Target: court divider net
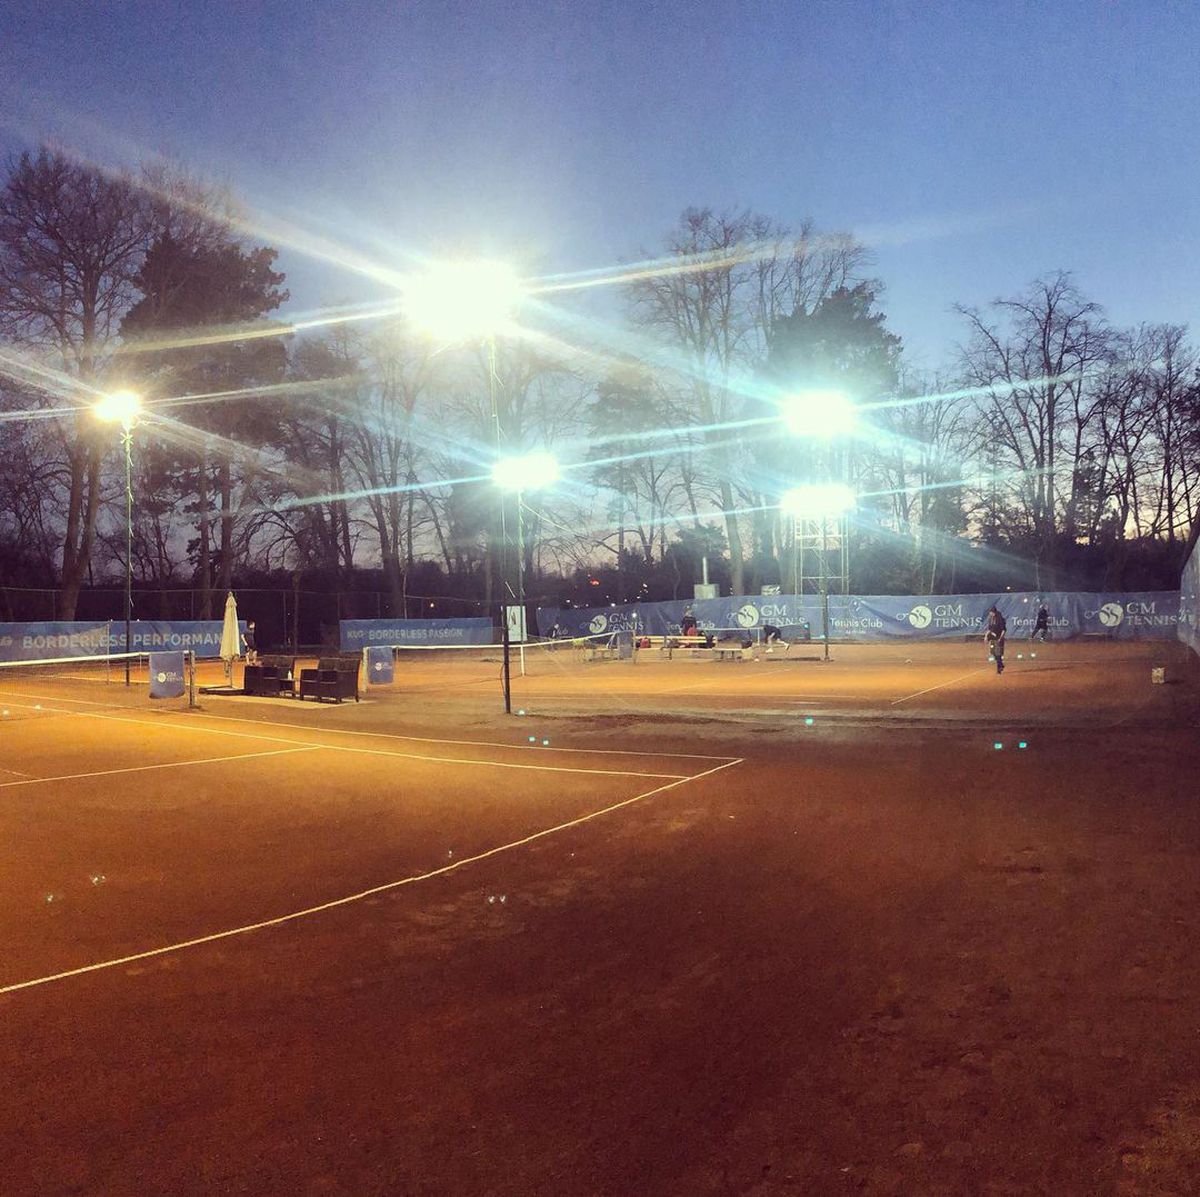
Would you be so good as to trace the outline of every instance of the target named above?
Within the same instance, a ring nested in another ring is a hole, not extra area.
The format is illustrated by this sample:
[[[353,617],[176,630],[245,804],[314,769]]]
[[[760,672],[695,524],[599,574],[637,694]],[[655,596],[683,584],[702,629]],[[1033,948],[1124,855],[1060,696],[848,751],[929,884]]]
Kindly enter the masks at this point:
[[[17,719],[49,714],[100,708],[119,709],[124,708],[185,709],[194,704],[196,667],[194,653],[183,652],[182,694],[174,697],[151,698],[152,679],[163,685],[170,680],[165,676],[151,678],[151,653],[140,651],[0,662],[0,719]]]

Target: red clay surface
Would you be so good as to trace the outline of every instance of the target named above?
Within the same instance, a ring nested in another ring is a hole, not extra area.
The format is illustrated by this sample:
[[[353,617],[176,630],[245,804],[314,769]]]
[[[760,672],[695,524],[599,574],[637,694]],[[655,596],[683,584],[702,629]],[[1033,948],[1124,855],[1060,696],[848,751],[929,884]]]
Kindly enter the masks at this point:
[[[977,645],[835,650],[835,662],[557,665],[517,683],[524,718],[496,715],[495,677],[390,693],[334,708],[270,700],[210,699],[195,713],[33,680],[0,684],[0,1044],[0,1191],[7,1193],[635,1194],[912,1193],[1182,1193],[1195,1191],[1200,1135],[1200,753],[1194,685],[1150,686],[1151,664],[1188,672],[1177,646],[1053,645],[995,677]]]

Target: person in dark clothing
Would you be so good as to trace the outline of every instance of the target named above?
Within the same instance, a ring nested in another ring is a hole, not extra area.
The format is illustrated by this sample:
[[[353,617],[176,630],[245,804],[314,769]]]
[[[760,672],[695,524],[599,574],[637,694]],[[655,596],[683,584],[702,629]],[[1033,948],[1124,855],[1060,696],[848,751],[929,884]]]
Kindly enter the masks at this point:
[[[698,622],[695,616],[689,607],[684,613],[681,622],[681,634],[684,636],[693,636],[698,635]]]
[[[245,663],[249,665],[258,665],[258,657],[256,635],[256,626],[255,621],[249,620],[246,625],[244,636],[245,654]]]
[[[989,610],[987,616],[987,629],[985,635],[985,641],[989,646],[989,653],[996,663],[998,675],[1003,673],[1004,669],[1003,657],[1007,627],[1006,619],[994,604]]]
[[[1042,602],[1037,613],[1035,627],[1030,639],[1035,639],[1040,632],[1043,642],[1047,641],[1049,628],[1049,614],[1046,605]]]
[[[764,646],[767,653],[773,653],[777,644],[783,644],[785,655],[790,647],[790,642],[783,640],[781,629],[774,625],[764,624],[762,629]]]

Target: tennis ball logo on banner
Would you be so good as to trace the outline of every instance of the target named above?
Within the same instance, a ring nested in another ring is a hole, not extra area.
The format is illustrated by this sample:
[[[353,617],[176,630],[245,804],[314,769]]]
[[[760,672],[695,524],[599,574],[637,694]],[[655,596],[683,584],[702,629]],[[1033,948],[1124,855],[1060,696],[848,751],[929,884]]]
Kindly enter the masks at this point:
[[[753,604],[746,604],[739,609],[735,615],[736,621],[740,627],[748,629],[757,625],[759,618],[759,611]]]
[[[588,625],[591,633],[596,634],[604,632],[608,624],[608,617],[603,614],[598,614],[592,618]]]
[[[159,683],[165,683],[168,679],[169,676],[167,672],[163,671],[159,671],[156,675],[156,678]]]
[[[1109,602],[1102,605],[1097,612],[1101,624],[1106,627],[1114,628],[1120,625],[1124,619],[1125,611],[1121,604],[1117,602]]]
[[[924,629],[929,627],[932,621],[933,613],[930,607],[922,604],[915,607],[908,613],[908,620],[913,627],[920,629]]]

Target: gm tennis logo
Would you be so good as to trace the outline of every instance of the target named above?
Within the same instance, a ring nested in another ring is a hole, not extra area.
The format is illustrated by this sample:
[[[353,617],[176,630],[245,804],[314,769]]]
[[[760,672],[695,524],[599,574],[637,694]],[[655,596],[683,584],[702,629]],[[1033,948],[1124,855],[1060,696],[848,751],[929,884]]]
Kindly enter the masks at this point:
[[[930,607],[922,604],[915,607],[909,612],[907,617],[910,624],[915,628],[922,629],[929,627],[932,621],[933,615],[932,611]]]
[[[1106,627],[1115,628],[1123,622],[1125,611],[1121,604],[1117,602],[1109,602],[1102,605],[1097,612],[1101,624]]]
[[[750,628],[755,626],[759,620],[759,611],[753,604],[746,604],[739,609],[735,615],[735,619],[738,625],[743,628]]]
[[[598,614],[590,620],[588,627],[591,633],[596,634],[604,632],[608,625],[608,617],[603,614]]]

